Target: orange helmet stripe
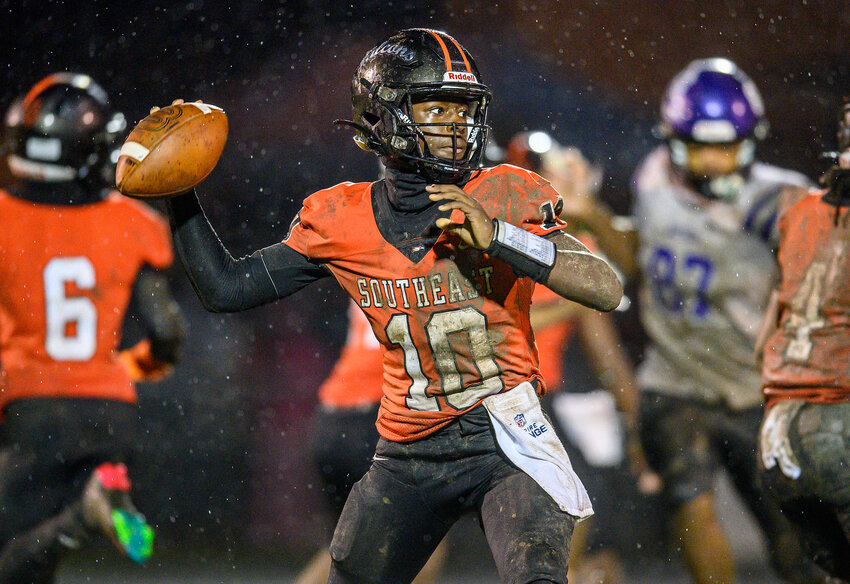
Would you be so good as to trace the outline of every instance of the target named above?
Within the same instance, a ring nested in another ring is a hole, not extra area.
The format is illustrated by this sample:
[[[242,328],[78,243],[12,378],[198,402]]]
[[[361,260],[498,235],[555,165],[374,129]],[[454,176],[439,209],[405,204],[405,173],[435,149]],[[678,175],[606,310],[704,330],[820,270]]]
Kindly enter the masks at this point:
[[[42,79],[33,86],[24,98],[23,103],[27,105],[45,89],[54,85],[57,84],[57,74],[51,74]]]
[[[453,71],[452,67],[450,54],[447,46],[441,37],[435,32],[431,30],[427,31],[434,36],[437,40],[442,49],[446,65],[447,71]]]
[[[464,51],[453,37],[447,35],[447,36],[455,46],[458,50],[461,55],[467,70],[467,72],[472,73],[469,61],[468,61]]]

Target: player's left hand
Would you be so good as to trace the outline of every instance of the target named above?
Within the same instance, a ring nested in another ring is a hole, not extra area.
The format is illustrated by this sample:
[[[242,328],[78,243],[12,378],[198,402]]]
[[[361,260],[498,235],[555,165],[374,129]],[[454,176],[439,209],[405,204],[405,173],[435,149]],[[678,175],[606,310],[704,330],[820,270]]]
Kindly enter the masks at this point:
[[[456,185],[444,184],[440,185],[430,185],[425,188],[430,194],[430,199],[434,201],[447,201],[439,206],[441,211],[458,209],[463,215],[463,221],[456,220],[454,212],[452,218],[439,218],[436,222],[437,227],[451,233],[457,234],[463,242],[477,249],[486,249],[492,240],[494,233],[492,218],[488,216],[480,203],[471,197]]]
[[[159,381],[171,373],[172,368],[169,364],[160,362],[154,358],[151,350],[151,346],[149,340],[143,340],[135,345],[118,353],[118,359],[129,375],[132,381],[137,382],[150,382]]]

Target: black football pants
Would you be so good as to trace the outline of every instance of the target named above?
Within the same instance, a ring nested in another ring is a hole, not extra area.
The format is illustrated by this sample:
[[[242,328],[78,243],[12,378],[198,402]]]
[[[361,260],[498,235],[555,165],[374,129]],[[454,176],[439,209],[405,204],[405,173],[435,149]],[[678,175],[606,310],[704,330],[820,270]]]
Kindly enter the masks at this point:
[[[412,581],[451,526],[466,512],[477,512],[503,583],[526,584],[539,580],[566,584],[570,539],[576,519],[562,511],[552,498],[530,477],[509,463],[496,445],[486,409],[479,407],[429,437],[410,443],[396,443],[380,439],[371,469],[353,488],[338,523],[330,549],[333,561],[329,583],[363,583],[400,584]]]
[[[797,478],[786,476],[778,465],[768,470],[762,468],[766,488],[780,503],[782,509],[801,535],[807,552],[811,558],[833,576],[850,583],[850,402],[823,404],[794,401],[777,403],[774,408],[793,408],[787,431],[788,446],[801,471]]]
[[[375,424],[378,414],[379,404],[374,404],[362,408],[356,407],[330,408],[320,407],[316,412],[311,429],[311,455],[322,481],[322,490],[334,514],[334,519],[338,520],[346,500],[353,486],[370,468],[379,437]]]
[[[776,501],[765,492],[759,473],[757,455],[759,427],[763,414],[761,406],[735,412],[721,405],[705,403],[699,400],[673,397],[650,391],[643,391],[641,398],[641,435],[649,463],[664,479],[666,499],[675,508],[703,493],[711,492],[717,465],[722,464],[728,472],[736,489],[760,526],[766,538],[772,567],[787,581],[793,584],[810,584],[821,581],[821,575],[803,553],[802,543]]]

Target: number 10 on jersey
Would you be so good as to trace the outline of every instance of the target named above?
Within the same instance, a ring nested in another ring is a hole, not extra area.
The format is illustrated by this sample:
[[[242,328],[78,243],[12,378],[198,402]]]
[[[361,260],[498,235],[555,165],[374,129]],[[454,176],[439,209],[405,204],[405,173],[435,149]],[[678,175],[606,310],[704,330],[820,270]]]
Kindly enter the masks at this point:
[[[466,409],[485,397],[498,393],[503,390],[504,386],[487,329],[486,316],[475,308],[466,307],[433,313],[426,324],[425,329],[428,345],[441,386],[441,392],[447,404],[457,410]],[[391,317],[385,329],[388,339],[403,350],[405,369],[411,380],[406,403],[411,410],[424,411],[440,411],[440,404],[436,396],[427,394],[430,381],[423,371],[420,347],[415,346],[410,329],[409,315],[398,313]],[[471,358],[480,381],[464,388],[462,375],[458,366],[458,356]],[[456,351],[457,343],[464,343],[463,351]]]

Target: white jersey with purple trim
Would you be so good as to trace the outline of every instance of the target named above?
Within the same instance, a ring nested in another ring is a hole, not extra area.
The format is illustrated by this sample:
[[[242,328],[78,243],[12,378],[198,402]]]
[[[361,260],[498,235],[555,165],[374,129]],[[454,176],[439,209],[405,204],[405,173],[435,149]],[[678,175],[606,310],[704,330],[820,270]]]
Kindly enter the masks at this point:
[[[761,404],[760,375],[754,360],[754,340],[763,319],[769,294],[776,281],[778,271],[774,254],[779,196],[786,187],[807,188],[811,183],[801,174],[758,163],[753,165],[736,198],[728,202],[704,198],[681,182],[671,168],[667,149],[662,147],[650,154],[636,174],[633,217],[640,236],[639,261],[642,277],[640,292],[642,322],[650,339],[645,358],[638,371],[638,384],[643,388],[671,395],[725,403],[736,410]]]

